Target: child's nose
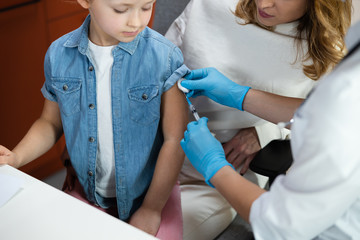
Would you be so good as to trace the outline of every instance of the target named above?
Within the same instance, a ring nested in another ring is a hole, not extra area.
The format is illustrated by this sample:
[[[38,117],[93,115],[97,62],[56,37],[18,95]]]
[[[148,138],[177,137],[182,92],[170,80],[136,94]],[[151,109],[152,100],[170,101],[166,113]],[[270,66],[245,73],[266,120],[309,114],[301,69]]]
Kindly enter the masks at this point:
[[[133,11],[128,20],[128,25],[132,27],[139,27],[141,24],[141,19],[139,11]]]

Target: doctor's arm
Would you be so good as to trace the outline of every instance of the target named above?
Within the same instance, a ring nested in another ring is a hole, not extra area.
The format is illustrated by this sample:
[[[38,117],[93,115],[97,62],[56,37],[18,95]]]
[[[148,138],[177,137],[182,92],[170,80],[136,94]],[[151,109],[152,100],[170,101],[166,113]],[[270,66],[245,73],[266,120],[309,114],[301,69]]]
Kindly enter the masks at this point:
[[[27,133],[23,138],[12,151],[11,151],[5,147],[0,145],[0,164],[8,164],[12,166],[17,168],[22,166],[26,164],[39,157],[48,151],[56,142],[60,138],[62,134],[62,125],[60,115],[60,111],[57,103],[46,99],[44,103],[43,110],[40,117],[35,121]]]
[[[229,202],[244,219],[248,221],[251,205],[265,191],[256,185],[248,181],[240,175],[233,169],[232,165],[227,162],[224,151],[220,142],[213,137],[207,126],[207,118],[202,117],[199,121],[189,123],[187,129],[184,134],[184,138],[181,142],[181,145],[185,153],[195,168],[202,174],[209,185],[216,188]]]
[[[305,99],[287,97],[274,94],[258,90],[252,89],[250,87],[237,84],[229,79],[217,70],[214,68],[195,69],[185,77],[187,80],[181,82],[182,86],[192,91],[187,95],[190,97],[196,97],[202,95],[206,96],[218,103],[244,111],[251,113],[261,118],[276,124],[277,122],[289,121],[292,117],[295,111]]]
[[[290,121],[296,110],[300,106],[304,99],[298,98],[287,97],[274,94],[254,89],[250,89],[244,98],[243,104],[243,109],[248,112],[265,120],[269,121],[276,124],[279,122]]]
[[[249,222],[250,210],[252,205],[254,201],[260,197],[266,191],[255,184],[247,180],[236,172],[230,166],[225,166],[218,171],[210,180],[211,182],[220,193],[224,197],[243,219]]]

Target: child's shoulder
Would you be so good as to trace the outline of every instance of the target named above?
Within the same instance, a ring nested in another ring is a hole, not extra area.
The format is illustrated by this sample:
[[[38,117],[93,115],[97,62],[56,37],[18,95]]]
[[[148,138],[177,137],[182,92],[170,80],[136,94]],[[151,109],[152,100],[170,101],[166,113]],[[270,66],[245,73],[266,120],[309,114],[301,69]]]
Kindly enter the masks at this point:
[[[162,35],[156,31],[148,27],[146,27],[143,31],[141,37],[142,35],[142,38],[157,42],[159,42],[158,43],[170,48],[176,48],[178,47],[169,40]]]
[[[72,35],[73,32],[77,30],[74,30],[74,31],[67,33],[63,35],[57,39],[53,41],[53,44],[61,44],[61,45],[65,43]]]
[[[63,46],[71,47],[75,47],[79,45],[80,43],[82,32],[84,30],[82,26],[79,28],[65,34],[60,37],[54,41],[52,43],[50,47],[51,48],[65,47]]]

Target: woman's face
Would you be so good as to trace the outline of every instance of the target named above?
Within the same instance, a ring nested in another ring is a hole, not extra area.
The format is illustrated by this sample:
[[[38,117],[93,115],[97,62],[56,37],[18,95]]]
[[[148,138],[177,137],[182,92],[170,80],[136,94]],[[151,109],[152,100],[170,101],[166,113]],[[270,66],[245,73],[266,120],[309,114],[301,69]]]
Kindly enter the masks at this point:
[[[307,7],[307,0],[255,0],[257,8],[257,20],[262,24],[266,26],[273,26],[294,21],[300,18],[305,14]]]

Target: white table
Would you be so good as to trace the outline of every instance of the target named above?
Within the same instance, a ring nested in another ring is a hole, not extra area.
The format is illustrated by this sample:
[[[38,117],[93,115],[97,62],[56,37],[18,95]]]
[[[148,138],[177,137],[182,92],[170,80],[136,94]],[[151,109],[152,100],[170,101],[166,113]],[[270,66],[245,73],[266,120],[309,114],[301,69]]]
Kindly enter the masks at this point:
[[[18,170],[7,165],[0,165],[0,175],[13,176],[23,181],[23,188],[12,198],[0,208],[0,240],[23,240],[27,239],[42,240],[58,240],[82,239],[87,240],[130,239],[146,240],[157,239],[152,236],[101,211],[66,194],[61,191]],[[0,182],[1,185],[6,183]]]

